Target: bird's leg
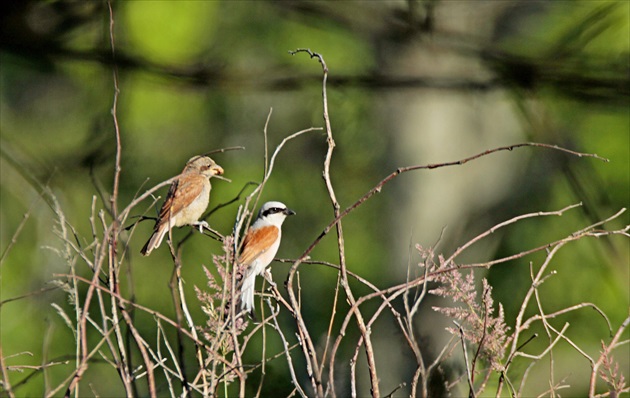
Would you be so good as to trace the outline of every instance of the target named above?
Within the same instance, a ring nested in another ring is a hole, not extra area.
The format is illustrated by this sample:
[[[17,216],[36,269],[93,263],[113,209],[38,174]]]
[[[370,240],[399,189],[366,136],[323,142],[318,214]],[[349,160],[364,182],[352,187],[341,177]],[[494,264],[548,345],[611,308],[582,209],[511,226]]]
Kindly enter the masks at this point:
[[[224,240],[224,236],[217,231],[211,228],[207,222],[205,221],[198,221],[193,223],[192,222],[191,226],[200,228],[199,229],[200,233],[204,233],[204,229],[208,231],[209,233],[214,235],[215,239],[216,239],[221,242],[225,241]]]
[[[197,221],[191,224],[191,225],[199,228],[199,232],[202,233],[203,233],[203,228],[210,230],[209,224],[205,221]]]

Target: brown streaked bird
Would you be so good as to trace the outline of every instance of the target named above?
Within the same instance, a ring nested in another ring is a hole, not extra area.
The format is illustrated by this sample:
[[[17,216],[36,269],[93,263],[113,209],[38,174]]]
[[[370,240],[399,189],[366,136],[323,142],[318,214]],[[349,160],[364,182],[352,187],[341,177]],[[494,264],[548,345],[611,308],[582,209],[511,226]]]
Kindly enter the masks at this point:
[[[242,250],[239,259],[239,263],[246,266],[244,277],[241,289],[241,309],[253,314],[254,301],[255,279],[257,275],[263,275],[267,267],[273,260],[279,247],[281,239],[281,226],[287,216],[296,214],[295,212],[287,208],[283,203],[274,201],[264,203],[259,212],[258,217],[249,229],[244,239]]]
[[[198,226],[201,232],[204,226],[209,227],[205,221],[198,221],[207,208],[211,189],[210,178],[216,175],[222,175],[224,170],[209,157],[205,156],[195,156],[190,159],[180,175],[171,185],[166,198],[159,213],[152,235],[140,252],[147,257],[155,248],[159,247],[164,237],[172,228],[187,225]]]

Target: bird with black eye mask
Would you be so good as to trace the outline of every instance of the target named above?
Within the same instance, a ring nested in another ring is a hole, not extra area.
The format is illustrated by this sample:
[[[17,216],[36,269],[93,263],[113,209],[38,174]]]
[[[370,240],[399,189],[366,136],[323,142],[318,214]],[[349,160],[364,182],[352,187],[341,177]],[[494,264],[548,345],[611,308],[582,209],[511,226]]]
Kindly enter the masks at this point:
[[[241,287],[241,311],[245,311],[253,315],[254,301],[255,279],[257,275],[262,275],[266,272],[267,267],[273,260],[278,250],[281,239],[281,227],[286,217],[296,213],[292,210],[288,209],[283,203],[274,201],[264,203],[255,221],[249,229],[244,239],[241,252],[238,262],[246,267],[243,281]]]

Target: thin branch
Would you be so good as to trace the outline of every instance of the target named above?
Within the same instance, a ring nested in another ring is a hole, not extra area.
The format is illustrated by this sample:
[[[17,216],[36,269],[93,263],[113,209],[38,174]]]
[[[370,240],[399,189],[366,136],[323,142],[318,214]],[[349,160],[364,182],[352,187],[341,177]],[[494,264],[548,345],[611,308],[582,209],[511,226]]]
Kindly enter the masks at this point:
[[[277,317],[278,313],[273,313],[273,308],[270,302],[268,300],[268,305],[272,312],[270,317],[273,321],[272,327],[276,330],[282,342],[284,348],[283,353],[285,354],[291,377],[292,383],[297,391],[301,397],[306,398],[307,396],[301,387],[295,371],[290,351],[290,348],[282,330],[282,329],[278,323]]]
[[[352,204],[345,209],[326,226],[320,234],[303,253],[293,266],[297,267],[301,262],[305,260],[312,251],[319,243],[332,229],[339,221],[357,208],[370,198],[381,191],[385,185],[401,174],[412,171],[432,169],[451,166],[462,165],[472,160],[498,152],[503,151],[511,151],[514,149],[525,147],[542,147],[572,154],[582,157],[593,157],[605,161],[607,160],[594,154],[582,153],[568,150],[557,146],[538,143],[522,143],[508,146],[494,148],[457,161],[434,164],[400,167],[388,175]]]
[[[445,262],[446,266],[450,265],[454,260],[458,256],[466,249],[482,239],[502,228],[515,223],[521,220],[531,218],[549,216],[553,215],[558,216],[562,216],[565,212],[574,208],[582,206],[582,203],[573,204],[556,211],[542,212],[541,211],[537,212],[520,215],[498,224],[485,231],[467,242],[456,250]]]
[[[139,333],[127,311],[123,309],[121,312],[130,331],[137,344],[136,345],[140,352],[144,362],[147,375],[147,381],[148,385],[149,395],[153,398],[157,397],[155,378],[153,370],[154,367],[149,357],[146,347],[146,343]]]
[[[475,398],[475,391],[473,383],[473,377],[472,372],[469,365],[470,365],[465,340],[466,342],[464,330],[461,325],[455,321],[453,322],[458,328],[460,335],[460,339],[464,356],[464,360],[465,364],[467,379],[469,387],[469,398]]]
[[[0,257],[0,268],[1,268],[5,260],[13,247],[17,241],[17,240],[30,216],[32,210],[42,197],[42,196],[38,195],[34,202],[30,206],[26,213],[23,214],[23,217],[12,236],[9,243],[2,253]]]
[[[232,146],[234,147],[229,147],[212,150],[208,152],[201,154],[201,156],[209,156],[218,153],[224,153],[229,151],[240,150],[245,150],[245,146]]]
[[[345,246],[342,226],[340,219],[340,208],[330,176],[330,165],[335,145],[328,111],[327,88],[328,68],[322,55],[314,52],[309,49],[298,49],[290,53],[294,55],[301,52],[309,54],[311,58],[316,58],[322,66],[323,72],[322,90],[323,116],[326,128],[328,149],[325,158],[323,176],[329,197],[332,205],[335,218],[339,220],[335,225],[337,232],[337,242],[340,262],[341,284],[349,302],[355,312],[356,320],[364,342],[371,385],[371,392],[373,397],[379,397],[380,395],[375,357],[369,330],[366,326],[362,315],[358,308],[353,306],[356,300],[348,282],[345,254]],[[322,367],[317,367],[317,358],[315,352],[311,350],[312,361],[318,373],[315,390],[319,397],[323,396],[321,381],[324,363],[322,361]],[[298,266],[294,265],[291,269],[288,279],[289,296],[293,300],[291,284]],[[334,382],[331,386],[332,395],[335,396]],[[312,344],[310,336],[306,334],[308,344]],[[329,339],[327,338],[325,347],[328,347]]]
[[[0,343],[0,369],[2,373],[2,386],[8,397],[12,398],[15,397],[11,385],[8,373],[8,369],[5,363],[5,358],[3,354],[2,346]]]

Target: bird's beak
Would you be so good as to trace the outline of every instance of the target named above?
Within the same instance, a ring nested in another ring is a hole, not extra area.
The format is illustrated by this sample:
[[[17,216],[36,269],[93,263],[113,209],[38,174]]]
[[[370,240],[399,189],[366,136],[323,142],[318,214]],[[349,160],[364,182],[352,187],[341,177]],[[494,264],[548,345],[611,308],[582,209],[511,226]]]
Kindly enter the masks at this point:
[[[296,213],[296,212],[292,210],[287,208],[286,210],[285,208],[284,214],[288,216],[293,215],[297,214]]]
[[[233,182],[230,179],[220,176],[225,172],[221,166],[217,165],[214,165],[212,169],[213,173],[212,177],[229,182]]]

